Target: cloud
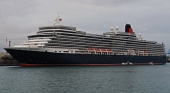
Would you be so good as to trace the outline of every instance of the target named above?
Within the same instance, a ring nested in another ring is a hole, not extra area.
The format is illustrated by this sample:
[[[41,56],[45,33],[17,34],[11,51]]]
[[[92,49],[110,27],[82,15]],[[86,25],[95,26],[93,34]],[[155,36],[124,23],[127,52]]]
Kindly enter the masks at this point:
[[[75,2],[81,4],[87,4],[99,6],[117,6],[122,4],[126,4],[138,1],[139,0],[104,0],[106,1],[100,0],[86,0],[82,1],[78,0],[70,0],[68,1]],[[63,1],[67,1],[69,0],[65,0]]]
[[[170,14],[169,10],[170,6],[170,1],[166,0],[161,1],[159,0],[146,0],[148,1],[140,0],[104,0],[106,1],[100,0],[56,0],[30,0],[32,1],[18,0],[13,1],[5,0],[1,0],[0,3],[0,41],[0,46],[1,48],[5,46],[5,40],[6,36],[12,40],[12,44],[19,44],[27,40],[27,35],[34,34],[38,31],[38,27],[44,25],[52,25],[56,22],[54,21],[57,16],[59,12],[63,20],[61,24],[67,25],[71,25],[75,26],[79,29],[83,29],[89,33],[96,33],[100,34],[110,31],[110,27],[114,27],[119,26],[120,31],[124,31],[124,27],[126,23],[130,23],[132,25],[133,29],[136,33],[142,33],[143,37],[147,39],[147,40],[151,40],[160,42],[164,42],[166,46],[166,50],[170,49],[170,44],[167,39],[169,35],[170,27],[169,29],[170,21],[168,21]]]

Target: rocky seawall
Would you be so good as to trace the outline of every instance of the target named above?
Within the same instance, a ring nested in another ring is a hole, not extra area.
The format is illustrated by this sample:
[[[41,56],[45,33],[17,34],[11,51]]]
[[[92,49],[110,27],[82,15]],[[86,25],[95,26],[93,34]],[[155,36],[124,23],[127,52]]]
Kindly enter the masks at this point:
[[[167,62],[170,62],[170,57],[167,57]]]
[[[10,55],[4,55],[0,57],[0,66],[19,66],[21,64]]]
[[[0,66],[19,66],[21,64],[17,62],[19,61],[13,60],[0,60]]]

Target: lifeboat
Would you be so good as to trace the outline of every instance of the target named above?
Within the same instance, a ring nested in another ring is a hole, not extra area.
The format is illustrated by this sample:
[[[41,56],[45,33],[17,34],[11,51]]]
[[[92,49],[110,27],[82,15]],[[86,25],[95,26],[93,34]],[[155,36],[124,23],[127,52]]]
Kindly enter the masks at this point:
[[[114,50],[108,49],[107,48],[108,53],[112,53],[113,51]]]
[[[88,48],[88,51],[91,52],[95,52],[95,49],[93,48]]]
[[[102,52],[107,52],[107,49],[101,49]]]
[[[99,48],[95,48],[96,53],[97,52],[101,52],[101,49]]]
[[[146,56],[148,54],[145,50],[144,53]]]

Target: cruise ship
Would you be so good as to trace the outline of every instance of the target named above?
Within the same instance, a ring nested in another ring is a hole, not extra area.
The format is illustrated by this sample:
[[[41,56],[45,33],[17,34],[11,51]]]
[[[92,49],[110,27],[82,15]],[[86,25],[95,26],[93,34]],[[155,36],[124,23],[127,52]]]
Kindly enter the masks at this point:
[[[130,24],[125,24],[125,32],[120,32],[117,25],[114,30],[112,26],[109,31],[102,34],[93,34],[82,31],[77,30],[77,28],[73,26],[60,25],[61,18],[57,18],[56,21],[58,23],[50,26],[45,26],[39,27],[39,31],[34,35],[29,35],[27,42],[21,45],[17,45],[13,47],[3,48],[21,64],[21,66],[113,66],[136,65],[162,65],[166,63],[165,45],[162,43],[158,43],[155,41],[149,41],[142,38],[141,34],[137,35],[133,31]]]

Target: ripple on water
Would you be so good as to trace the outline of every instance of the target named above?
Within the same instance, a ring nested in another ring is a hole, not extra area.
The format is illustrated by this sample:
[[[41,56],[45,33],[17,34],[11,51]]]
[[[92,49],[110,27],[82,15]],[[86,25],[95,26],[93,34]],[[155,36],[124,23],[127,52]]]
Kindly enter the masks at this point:
[[[165,64],[167,65],[147,66],[93,66],[73,66],[67,67],[69,66],[55,67],[30,67],[4,66],[0,67],[0,93],[24,93],[22,92],[29,93],[31,92],[36,93],[90,93],[124,93],[169,93],[170,89],[169,90],[170,83],[169,79],[170,75],[170,64]]]

